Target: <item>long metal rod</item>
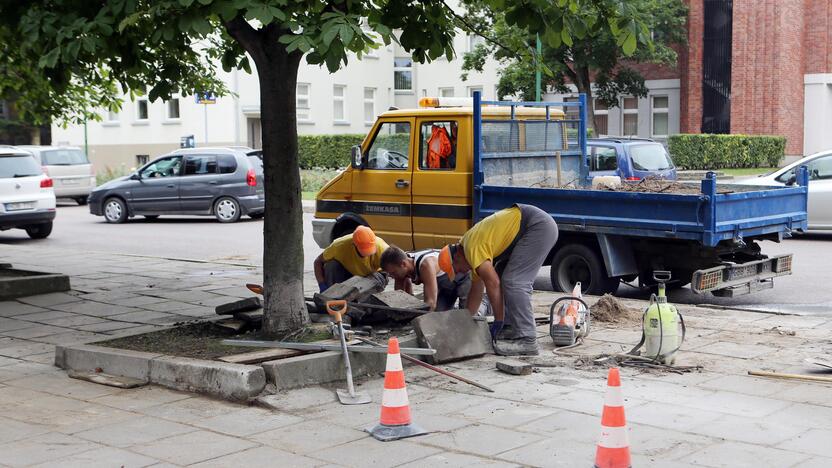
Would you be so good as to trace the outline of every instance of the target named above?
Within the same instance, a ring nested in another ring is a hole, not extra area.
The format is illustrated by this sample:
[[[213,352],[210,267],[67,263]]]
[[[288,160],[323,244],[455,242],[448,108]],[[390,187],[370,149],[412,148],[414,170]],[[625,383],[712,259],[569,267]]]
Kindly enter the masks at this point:
[[[400,355],[404,359],[415,364],[444,375],[493,393],[494,390],[486,386],[438,367],[432,365],[408,355],[407,355],[402,352]],[[358,340],[376,347],[385,348],[382,344],[360,337],[354,337]]]
[[[348,306],[356,308],[369,309],[374,309],[405,313],[409,313],[413,314],[422,315],[429,313],[429,311],[423,310],[403,308],[399,308],[374,304],[358,302],[347,302]],[[314,298],[304,297],[305,301],[310,302],[314,302]]]
[[[348,348],[342,323],[340,313],[337,317],[337,322],[339,330],[341,348],[344,358],[346,370],[346,378],[350,397],[355,397],[355,394],[353,380],[351,365],[349,357]]]
[[[227,339],[222,341],[222,344],[230,346],[256,347],[265,348],[277,348],[316,351],[338,351],[342,350],[341,345],[329,344],[301,343],[272,341],[242,340]],[[355,352],[365,352],[381,354],[387,352],[386,348],[380,348],[365,346],[348,345],[347,350]],[[416,355],[435,355],[437,350],[425,348],[401,348],[401,352]]]

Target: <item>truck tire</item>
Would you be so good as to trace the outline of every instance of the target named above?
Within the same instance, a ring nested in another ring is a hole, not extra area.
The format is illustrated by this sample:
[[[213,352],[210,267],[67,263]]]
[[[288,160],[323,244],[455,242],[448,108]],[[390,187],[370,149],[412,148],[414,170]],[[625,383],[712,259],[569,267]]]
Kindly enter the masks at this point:
[[[589,247],[581,244],[570,244],[558,248],[553,258],[550,274],[553,290],[563,292],[571,292],[576,282],[580,281],[582,285],[582,293],[592,295],[602,295],[606,293],[613,293],[618,289],[619,279],[607,276],[605,265],[599,254]]]

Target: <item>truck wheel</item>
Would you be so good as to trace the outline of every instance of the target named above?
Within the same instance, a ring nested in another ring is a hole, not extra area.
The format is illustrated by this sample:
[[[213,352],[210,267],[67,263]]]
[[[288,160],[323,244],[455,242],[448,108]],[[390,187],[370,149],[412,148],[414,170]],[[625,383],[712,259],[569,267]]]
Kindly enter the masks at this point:
[[[581,281],[583,294],[602,295],[606,293],[613,293],[617,290],[619,282],[617,278],[608,278],[602,258],[593,249],[581,244],[572,244],[561,247],[557,250],[552,260],[551,273],[551,280],[554,291],[571,292],[577,282]]]
[[[50,222],[34,225],[27,226],[25,230],[28,236],[33,239],[44,239],[50,235],[54,224],[50,221]]]

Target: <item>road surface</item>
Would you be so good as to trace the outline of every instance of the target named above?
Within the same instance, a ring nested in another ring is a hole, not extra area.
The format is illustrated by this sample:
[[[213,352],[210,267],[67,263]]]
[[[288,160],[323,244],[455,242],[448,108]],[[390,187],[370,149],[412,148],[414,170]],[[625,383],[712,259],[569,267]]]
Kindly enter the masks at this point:
[[[30,245],[41,242],[52,248],[63,248],[69,251],[93,251],[131,254],[170,258],[183,258],[262,265],[262,221],[245,218],[234,224],[220,224],[210,217],[162,217],[153,221],[137,217],[122,225],[107,224],[102,218],[90,215],[87,208],[61,202],[52,235],[44,241],[31,241],[22,230],[0,231],[0,245]],[[832,287],[828,284],[829,271],[832,266],[832,233],[802,235],[779,244],[767,241],[762,244],[764,253],[773,254],[790,252],[795,254],[794,275],[776,279],[774,289],[734,298],[721,298],[710,295],[696,295],[688,287],[671,293],[670,298],[672,302],[694,304],[710,304],[793,313],[832,314]],[[313,260],[320,252],[311,235],[311,215],[304,213],[304,230],[305,270],[311,270]],[[645,293],[623,284],[617,294],[621,296],[645,298]],[[548,268],[543,270],[535,285],[539,289],[549,289]]]

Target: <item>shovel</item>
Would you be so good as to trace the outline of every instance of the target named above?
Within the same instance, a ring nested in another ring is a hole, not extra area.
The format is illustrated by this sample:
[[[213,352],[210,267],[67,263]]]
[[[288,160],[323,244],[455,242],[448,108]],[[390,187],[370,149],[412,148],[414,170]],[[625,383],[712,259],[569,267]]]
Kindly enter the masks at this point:
[[[357,405],[371,403],[372,399],[367,393],[357,393],[354,388],[351,367],[345,334],[342,322],[342,314],[347,310],[347,303],[343,300],[336,300],[326,302],[327,312],[334,317],[339,330],[340,339],[346,370],[347,390],[337,389],[336,394],[341,404],[348,405]]]

